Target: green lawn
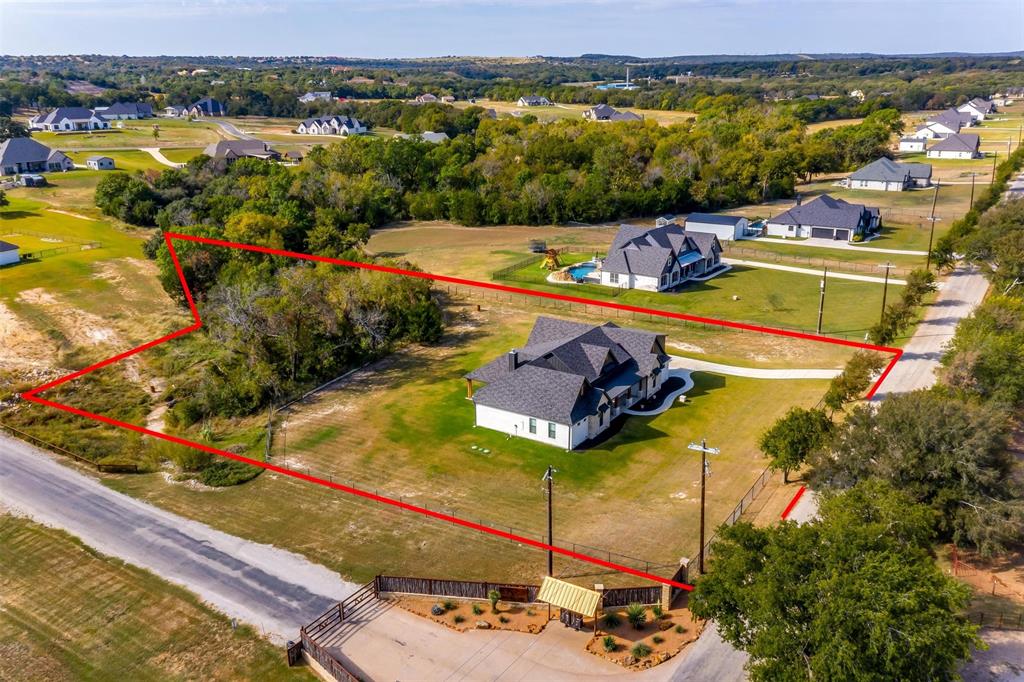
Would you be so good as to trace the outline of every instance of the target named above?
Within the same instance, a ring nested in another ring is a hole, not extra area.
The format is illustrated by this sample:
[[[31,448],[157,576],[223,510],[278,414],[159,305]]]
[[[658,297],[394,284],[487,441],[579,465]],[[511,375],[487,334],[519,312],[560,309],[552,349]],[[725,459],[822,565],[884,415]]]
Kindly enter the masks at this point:
[[[315,680],[307,668],[288,669],[283,650],[262,639],[248,626],[232,629],[229,619],[201,603],[194,595],[148,572],[101,555],[64,532],[8,515],[0,515],[0,584],[4,600],[0,613],[0,637],[5,655],[0,656],[0,679],[93,680],[97,681],[214,679]]]
[[[171,149],[167,148],[161,150],[162,154],[171,161],[179,163],[183,163],[188,161],[198,155],[204,150],[200,147],[194,148],[175,148]]]
[[[760,431],[793,405],[813,406],[823,394],[828,382],[816,380],[774,382],[700,373],[686,403],[656,417],[628,417],[618,433],[594,448],[572,452],[474,427],[473,406],[466,398],[465,373],[525,342],[537,312],[487,304],[479,313],[472,304],[455,311],[455,328],[439,346],[402,351],[337,387],[279,417],[272,461],[423,505],[452,511],[464,518],[494,522],[539,536],[545,525],[545,507],[539,479],[547,464],[557,467],[556,542],[586,544],[653,561],[674,564],[680,556],[692,556],[697,544],[698,457],[684,448],[687,442],[703,437],[722,450],[709,480],[708,513],[713,526],[726,516],[766,465],[755,444]],[[109,479],[110,486],[248,538],[298,551],[355,579],[362,580],[379,571],[533,580],[543,572],[543,553],[363,501],[351,496],[268,473],[243,486],[209,493],[169,484],[156,474]],[[559,573],[581,573],[592,583],[597,569],[559,560]],[[632,578],[601,576],[601,581],[636,582]],[[669,343],[695,340],[679,331]]]
[[[108,156],[114,160],[116,170],[128,171],[162,170],[168,167],[159,162],[149,153],[142,151],[68,151],[68,156],[77,164],[84,165],[89,157],[95,155]],[[101,171],[107,173],[112,171]]]
[[[692,282],[676,292],[623,291],[616,296],[616,290],[596,284],[554,284],[546,281],[547,272],[535,265],[517,271],[508,281],[516,285],[534,289],[712,318],[808,331],[815,331],[819,299],[819,276],[738,265],[706,282]],[[823,328],[824,333],[856,340],[863,339],[867,329],[877,321],[881,304],[882,284],[835,279],[828,281]],[[585,259],[588,254],[566,254],[562,262],[569,264]]]
[[[105,149],[123,147],[163,147],[202,146],[222,138],[215,124],[201,121],[191,122],[180,119],[153,118],[144,120],[124,121],[124,129],[113,128],[105,130],[68,134],[61,134],[50,132],[34,132],[33,138],[46,145],[63,150],[96,149]],[[159,139],[153,139],[153,125],[158,125],[160,129]]]
[[[725,253],[726,257],[732,257],[773,262],[777,255],[779,264],[812,267],[817,268],[827,266],[832,270],[862,274],[876,275],[884,271],[877,267],[887,261],[898,267],[911,269],[924,266],[926,257],[897,254],[887,254],[868,251],[859,251],[848,249],[834,249],[802,246],[797,240],[767,239],[744,240],[728,245]],[[882,241],[873,240],[866,245],[886,248]],[[753,255],[747,252],[751,250],[761,252]],[[888,229],[882,234],[890,234]]]

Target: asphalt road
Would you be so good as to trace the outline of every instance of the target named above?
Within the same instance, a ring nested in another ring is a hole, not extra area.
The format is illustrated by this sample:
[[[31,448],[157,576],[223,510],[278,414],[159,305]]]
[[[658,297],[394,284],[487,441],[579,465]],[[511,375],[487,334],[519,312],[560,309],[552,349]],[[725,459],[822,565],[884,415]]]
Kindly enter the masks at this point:
[[[0,432],[0,504],[48,525],[64,529],[99,551],[150,570],[164,578],[188,588],[221,611],[258,627],[277,643],[296,638],[299,628],[357,589],[336,574],[293,553],[237,538],[110,490],[93,479],[54,460],[52,455]]]
[[[934,303],[927,308],[924,319],[913,336],[904,348],[904,353],[873,398],[876,403],[889,395],[908,392],[929,387],[935,383],[940,362],[945,346],[952,338],[960,320],[970,315],[976,306],[982,302],[988,288],[988,282],[977,267],[960,266],[947,277]]]

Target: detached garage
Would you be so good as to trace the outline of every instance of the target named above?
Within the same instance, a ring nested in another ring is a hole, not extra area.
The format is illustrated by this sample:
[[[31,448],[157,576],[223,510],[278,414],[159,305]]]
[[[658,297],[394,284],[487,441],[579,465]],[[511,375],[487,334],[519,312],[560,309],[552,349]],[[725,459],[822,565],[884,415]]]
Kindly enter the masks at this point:
[[[96,170],[113,170],[115,167],[115,162],[110,156],[91,156],[86,159],[86,164],[89,169]]]
[[[685,229],[707,233],[714,233],[720,241],[729,241],[742,239],[749,225],[748,219],[744,217],[717,214],[697,213],[691,213],[685,221]]]

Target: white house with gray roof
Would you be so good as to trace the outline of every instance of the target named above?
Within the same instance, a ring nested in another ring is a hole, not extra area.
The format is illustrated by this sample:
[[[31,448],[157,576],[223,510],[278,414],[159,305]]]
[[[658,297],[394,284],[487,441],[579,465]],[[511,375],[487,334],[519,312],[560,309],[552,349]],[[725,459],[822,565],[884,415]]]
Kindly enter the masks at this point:
[[[767,220],[766,233],[770,236],[786,238],[805,238],[810,237],[846,241],[858,241],[866,238],[877,231],[881,225],[879,209],[851,203],[824,194],[805,204],[799,203],[791,209]]]
[[[93,111],[84,107],[60,107],[42,115],[31,118],[29,127],[34,130],[57,132],[95,130],[106,129],[110,127],[108,121],[98,115]]]
[[[715,234],[688,230],[674,222],[652,228],[629,225],[621,225],[606,257],[600,265],[600,284],[607,286],[626,289],[638,289],[652,291],[663,291],[674,287],[690,279],[708,274],[721,263],[722,246]]]
[[[665,351],[665,335],[634,329],[622,328],[610,322],[596,325],[541,316],[537,318],[525,346],[511,351],[466,375],[468,396],[475,404],[475,425],[569,450],[574,449],[603,433],[624,410],[656,393],[666,379],[669,357]],[[476,381],[485,385],[474,391]]]
[[[65,171],[74,169],[74,163],[70,158],[58,150],[52,149],[28,137],[19,137],[6,140],[0,144],[0,175],[11,175],[52,171]]]
[[[995,104],[991,101],[980,98],[975,98],[957,108],[958,112],[969,114],[975,122],[985,120],[986,116],[993,114],[996,110]]]
[[[916,187],[927,187],[931,185],[932,168],[931,164],[913,163],[901,163],[882,157],[857,170],[849,176],[847,183],[849,188],[863,190],[894,191],[902,191]]]
[[[94,110],[96,115],[106,120],[133,120],[153,117],[153,111],[150,104],[135,102],[118,102],[106,107],[98,107]]]
[[[980,151],[980,139],[977,134],[961,133],[963,134],[952,135],[938,141],[927,149],[926,155],[928,158],[951,159],[960,159],[965,160],[983,157]]]
[[[642,117],[632,112],[626,111],[619,111],[607,104],[601,103],[583,112],[582,117],[587,120],[600,122],[637,121],[642,121]]]
[[[699,213],[691,213],[685,220],[685,230],[692,233],[697,232],[714,234],[721,241],[735,241],[743,238],[749,227],[749,220],[745,217],[719,214]]]
[[[543,96],[529,95],[525,96],[521,96],[517,102],[517,106],[524,107],[547,106],[552,106],[553,104],[549,99]]]
[[[340,135],[345,136],[367,133],[367,126],[351,116],[334,115],[326,117],[305,119],[296,127],[297,134],[314,135]]]

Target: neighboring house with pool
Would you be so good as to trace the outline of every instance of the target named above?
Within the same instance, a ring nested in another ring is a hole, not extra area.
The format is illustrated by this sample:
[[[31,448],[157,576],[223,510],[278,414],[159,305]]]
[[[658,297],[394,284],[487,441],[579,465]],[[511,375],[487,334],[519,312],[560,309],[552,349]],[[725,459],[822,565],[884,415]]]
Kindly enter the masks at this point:
[[[468,396],[475,404],[475,425],[567,449],[573,449],[607,430],[615,418],[634,405],[656,394],[669,375],[665,335],[634,329],[622,328],[610,322],[596,325],[541,316],[536,320],[525,347],[514,349],[466,375]],[[474,392],[474,381],[486,384]]]
[[[649,229],[631,225],[621,225],[607,256],[600,264],[599,277],[602,285],[620,288],[659,291],[670,289],[692,279],[705,277],[721,266],[722,246],[717,236],[711,233],[686,230],[674,222]]]

